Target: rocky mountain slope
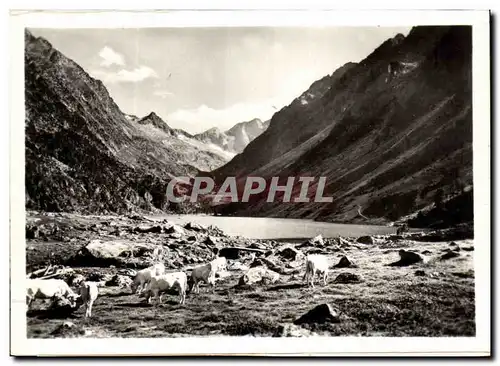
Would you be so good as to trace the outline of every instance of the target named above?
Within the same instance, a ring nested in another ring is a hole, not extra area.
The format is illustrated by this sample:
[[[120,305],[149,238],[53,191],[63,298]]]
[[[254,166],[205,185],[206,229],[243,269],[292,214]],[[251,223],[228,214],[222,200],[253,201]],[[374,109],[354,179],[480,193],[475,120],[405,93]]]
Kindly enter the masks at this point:
[[[207,144],[212,144],[218,146],[224,150],[233,153],[239,153],[243,151],[248,144],[264,132],[268,128],[270,121],[263,122],[259,119],[254,119],[250,121],[238,123],[230,129],[224,132],[216,127],[212,128],[194,136],[197,139]]]
[[[109,94],[102,82],[91,77],[77,64],[59,52],[45,39],[36,37],[26,30],[25,39],[25,100],[26,118],[25,123],[26,141],[26,206],[30,209],[50,211],[119,212],[139,208],[150,210],[159,209],[169,209],[165,196],[166,183],[174,176],[196,175],[199,170],[207,170],[226,162],[227,158],[177,138],[175,132],[152,114],[142,119],[122,113]]]
[[[463,189],[472,186],[472,96],[471,55],[472,49],[471,28],[467,26],[425,26],[413,28],[406,37],[400,34],[386,41],[359,63],[349,63],[315,83],[298,98],[273,116],[268,129],[248,145],[244,151],[227,164],[211,173],[220,183],[228,176],[237,176],[242,181],[245,176],[281,177],[280,183],[285,184],[288,176],[326,176],[325,196],[333,196],[333,203],[265,203],[266,191],[249,203],[230,204],[224,207],[224,212],[240,215],[298,217],[347,222],[371,220],[392,221],[419,209],[434,204],[436,195],[445,197],[460,195]]]

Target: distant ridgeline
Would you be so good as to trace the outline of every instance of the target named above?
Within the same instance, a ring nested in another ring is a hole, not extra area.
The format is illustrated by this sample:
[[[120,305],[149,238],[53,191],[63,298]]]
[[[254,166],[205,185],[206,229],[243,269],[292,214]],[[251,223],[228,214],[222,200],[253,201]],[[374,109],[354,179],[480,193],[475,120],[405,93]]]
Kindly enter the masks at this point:
[[[359,63],[348,63],[312,84],[308,89],[266,122],[255,120],[235,126],[233,137],[211,130],[196,136],[171,128],[153,113],[141,119],[123,114],[100,81],[92,78],[79,66],[56,50],[45,40],[26,33],[25,47],[26,133],[26,208],[53,211],[120,212],[138,209],[186,212],[203,210],[233,215],[285,217],[344,222],[385,222],[410,217],[410,222],[418,226],[447,225],[470,220],[472,216],[472,80],[471,74],[472,31],[470,26],[424,26],[413,28],[406,37],[400,34],[386,41]],[[241,192],[247,177],[262,177],[268,186],[272,177],[277,177],[277,184],[285,186],[289,177],[325,177],[324,196],[332,198],[331,202],[314,200],[316,183],[311,183],[310,199],[299,202],[268,202],[265,193],[253,195],[248,202],[222,203],[214,208],[209,194],[196,202],[169,202],[166,196],[167,186],[173,177],[209,176],[215,180],[214,191],[233,176]],[[232,144],[237,140],[245,144],[231,147],[237,154],[230,162],[219,147]]]

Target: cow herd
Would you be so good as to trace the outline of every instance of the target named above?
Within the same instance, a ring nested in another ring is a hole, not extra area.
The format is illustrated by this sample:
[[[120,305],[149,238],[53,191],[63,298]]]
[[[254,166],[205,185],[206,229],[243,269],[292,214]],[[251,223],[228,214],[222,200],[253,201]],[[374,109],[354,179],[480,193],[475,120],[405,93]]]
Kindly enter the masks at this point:
[[[217,257],[210,262],[193,268],[190,277],[190,283],[188,287],[188,277],[184,271],[170,272],[165,272],[165,264],[159,263],[137,272],[130,286],[132,293],[142,295],[146,298],[147,303],[161,303],[162,294],[172,289],[177,290],[179,295],[179,304],[184,304],[187,292],[198,293],[201,282],[207,284],[214,292],[216,281],[216,274],[227,269],[227,261],[225,257]],[[75,293],[63,279],[27,279],[26,303],[28,310],[35,299],[52,299],[53,303],[58,300],[75,308],[77,299],[81,299],[85,308],[85,317],[91,317],[92,306],[98,295],[99,282],[87,281],[81,276]],[[308,286],[314,287],[314,278],[318,275],[323,281],[323,285],[327,283],[329,265],[327,257],[321,254],[309,254],[305,260],[305,273],[303,278]]]

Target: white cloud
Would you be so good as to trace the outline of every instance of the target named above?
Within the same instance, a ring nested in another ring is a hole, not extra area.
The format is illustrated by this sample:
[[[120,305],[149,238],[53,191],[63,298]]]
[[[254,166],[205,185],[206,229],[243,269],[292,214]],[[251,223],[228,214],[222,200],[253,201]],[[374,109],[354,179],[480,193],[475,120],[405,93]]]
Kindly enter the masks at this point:
[[[191,133],[198,133],[206,130],[212,127],[217,127],[223,131],[229,129],[237,123],[250,120],[255,118],[259,118],[264,121],[271,118],[273,114],[292,101],[290,98],[280,98],[281,100],[276,99],[263,101],[259,103],[239,103],[224,109],[214,109],[204,105],[191,109],[180,109],[170,114],[166,118],[171,126],[181,128]]]
[[[132,70],[122,69],[116,72],[105,71],[101,70],[94,70],[93,73],[96,77],[101,79],[105,82],[109,83],[132,82],[132,83],[141,81],[152,78],[158,78],[158,74],[151,68],[146,66],[140,66]]]
[[[107,46],[106,46],[99,51],[99,55],[102,59],[100,65],[105,67],[109,67],[113,65],[124,66],[125,64],[124,57],[119,53]]]
[[[157,90],[153,92],[153,95],[157,96],[164,99],[169,97],[174,95],[175,94],[167,90]]]

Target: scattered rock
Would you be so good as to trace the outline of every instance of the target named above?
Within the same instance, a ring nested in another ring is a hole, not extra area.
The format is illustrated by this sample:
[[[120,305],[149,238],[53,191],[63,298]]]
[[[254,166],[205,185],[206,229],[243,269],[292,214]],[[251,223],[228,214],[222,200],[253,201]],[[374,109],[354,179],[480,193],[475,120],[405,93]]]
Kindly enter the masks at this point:
[[[74,275],[70,276],[69,282],[68,284],[73,287],[79,287],[81,283],[85,281],[85,277],[83,275],[79,274],[72,274]]]
[[[234,260],[239,258],[240,256],[240,250],[239,248],[235,248],[232,247],[228,248],[223,248],[218,251],[218,256],[222,257],[226,257],[228,259],[232,259]]]
[[[141,225],[134,228],[133,231],[139,233],[161,233],[163,230],[162,226],[158,225]]]
[[[173,233],[169,235],[169,238],[174,239],[180,239],[182,238],[182,234],[178,233]]]
[[[26,238],[29,239],[37,239],[39,236],[40,232],[38,226],[30,227],[27,226],[26,229]]]
[[[135,277],[137,273],[135,270],[127,268],[123,268],[118,270],[118,274],[121,275],[131,277]]]
[[[440,260],[446,260],[458,257],[461,255],[459,253],[450,249],[447,249],[447,252],[440,257]]]
[[[183,227],[188,230],[200,232],[201,231],[206,231],[207,229],[201,225],[197,223],[191,222],[189,222]]]
[[[232,261],[227,264],[227,270],[230,271],[247,271],[249,268],[250,267],[238,261]]]
[[[107,286],[118,286],[122,288],[129,288],[133,281],[131,277],[123,275],[116,274],[116,275],[112,277],[113,278],[109,280],[104,284]]]
[[[297,325],[307,323],[316,323],[335,322],[339,322],[339,315],[338,311],[333,308],[329,303],[325,303],[315,307],[293,322]]]
[[[265,250],[267,250],[267,246],[261,243],[255,242],[254,242],[250,244],[249,247],[250,248]]]
[[[343,268],[352,267],[354,266],[352,262],[346,257],[348,256],[342,256],[338,263],[332,267],[337,268]]]
[[[358,244],[359,243],[364,244],[375,244],[375,242],[372,236],[362,236],[357,239]]]
[[[205,238],[204,243],[211,246],[216,246],[218,241],[216,237],[210,235]]]
[[[346,248],[344,247],[348,247],[352,244],[349,241],[341,237],[338,237],[338,245],[341,247]]]
[[[388,240],[393,241],[398,241],[403,239],[403,236],[399,235],[389,235],[387,238]]]
[[[455,276],[462,278],[474,278],[474,270],[470,269],[468,271],[464,272],[453,272],[452,274]]]
[[[258,267],[250,268],[244,275],[240,277],[238,284],[239,285],[268,284],[272,284],[278,281],[280,276],[279,274],[265,267],[262,266]]]
[[[444,273],[440,272],[432,272],[429,276],[429,277],[434,278],[443,277],[444,275]]]
[[[67,337],[71,338],[75,337],[79,337],[87,334],[85,330],[80,326],[75,324],[74,323],[69,321],[65,321],[54,329],[51,333],[51,335],[54,335],[60,337]]]
[[[299,326],[291,323],[286,323],[288,324],[283,324],[278,326],[277,330],[273,337],[308,337],[312,336],[317,335],[317,334]]]
[[[276,272],[282,275],[287,275],[292,274],[298,271],[300,271],[299,266],[293,267],[288,269],[284,267],[277,264],[278,258],[271,256],[272,257],[262,258],[264,257],[257,258],[250,264],[250,268],[260,267],[261,266],[266,267],[272,271]],[[295,260],[289,263],[297,263]]]
[[[353,273],[347,272],[343,272],[345,273],[341,273],[335,278],[334,283],[340,283],[344,284],[351,283],[357,283],[362,282],[362,278],[358,275]]]
[[[185,235],[185,230],[180,226],[176,224],[172,224],[168,226],[167,225],[164,229],[164,232],[168,234],[176,234]],[[172,235],[171,236],[172,238]]]
[[[304,257],[304,254],[293,246],[288,244],[286,244],[276,249],[275,253],[285,259],[291,260],[295,260],[300,259]]]
[[[291,268],[298,268],[302,266],[303,265],[303,261],[291,261],[286,264],[286,267]]]
[[[93,272],[87,275],[87,281],[91,281],[95,282],[106,281],[110,279],[112,275],[99,272]]]
[[[408,266],[423,261],[423,258],[417,253],[401,249],[400,251],[399,249],[400,260],[389,264],[387,265],[391,266]]]
[[[78,253],[68,261],[72,264],[94,266],[104,266],[124,264],[134,258],[132,257],[140,257],[154,250],[155,246],[151,244],[137,242],[118,239],[116,240],[104,241],[98,240],[93,240],[88,244],[80,249]]]

